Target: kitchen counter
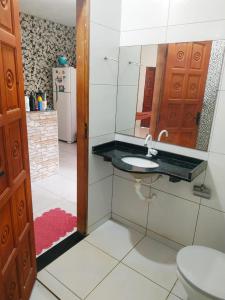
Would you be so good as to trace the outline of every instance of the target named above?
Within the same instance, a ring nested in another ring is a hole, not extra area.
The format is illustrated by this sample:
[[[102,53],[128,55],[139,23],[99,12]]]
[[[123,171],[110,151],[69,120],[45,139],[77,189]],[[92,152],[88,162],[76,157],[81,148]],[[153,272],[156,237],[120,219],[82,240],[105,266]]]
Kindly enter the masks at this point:
[[[59,157],[58,134],[58,126],[57,111],[37,111],[33,112],[26,112],[28,135],[29,154],[30,162],[31,180],[36,181],[53,175],[57,173],[59,168]]]
[[[150,158],[146,157],[147,149],[146,147],[136,145],[123,142],[114,141],[107,143],[92,147],[92,153],[96,155],[101,156],[107,161],[112,161],[113,166],[123,171],[132,173],[153,174],[162,174],[170,176],[170,181],[175,182],[182,180],[190,182],[206,169],[207,163],[206,161],[201,160],[176,154],[168,152],[162,151],[158,151],[158,154],[154,157]],[[160,165],[156,168],[142,168],[133,166],[122,161],[121,158],[128,156],[133,157],[131,156],[138,157],[148,159]]]

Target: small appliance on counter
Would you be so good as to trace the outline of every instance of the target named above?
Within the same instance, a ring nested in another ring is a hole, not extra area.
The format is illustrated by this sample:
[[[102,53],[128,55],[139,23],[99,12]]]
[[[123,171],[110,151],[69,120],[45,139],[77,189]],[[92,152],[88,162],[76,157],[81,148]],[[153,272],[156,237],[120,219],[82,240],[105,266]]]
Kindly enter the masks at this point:
[[[58,117],[58,124],[59,140],[66,141],[67,143],[71,143],[75,142],[76,138],[76,129],[77,124],[76,119],[76,69],[72,67],[68,67],[64,68],[53,68],[53,97],[54,107],[57,111]]]

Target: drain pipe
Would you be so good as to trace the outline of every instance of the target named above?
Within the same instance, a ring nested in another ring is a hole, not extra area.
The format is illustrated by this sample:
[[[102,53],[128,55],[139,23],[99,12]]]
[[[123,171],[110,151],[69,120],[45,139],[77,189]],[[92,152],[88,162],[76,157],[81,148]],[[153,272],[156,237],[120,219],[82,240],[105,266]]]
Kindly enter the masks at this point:
[[[138,196],[140,199],[140,200],[149,202],[157,198],[156,194],[152,193],[151,189],[151,185],[147,185],[150,186],[149,196],[147,197],[145,197],[141,191],[141,185],[142,179],[140,179],[136,178],[135,181],[135,191]]]

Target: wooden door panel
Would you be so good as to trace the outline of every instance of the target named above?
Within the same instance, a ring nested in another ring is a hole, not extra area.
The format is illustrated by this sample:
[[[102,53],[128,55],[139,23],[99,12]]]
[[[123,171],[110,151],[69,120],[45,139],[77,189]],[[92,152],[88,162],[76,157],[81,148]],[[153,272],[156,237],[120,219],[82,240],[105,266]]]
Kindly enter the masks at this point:
[[[175,99],[179,99],[183,98],[185,90],[185,74],[183,73],[174,72],[174,73],[170,75],[169,82],[169,93],[168,97],[171,98]]]
[[[22,289],[22,293],[27,296],[28,296],[28,292],[32,283],[32,275],[34,267],[33,265],[32,256],[31,258],[32,249],[30,248],[31,242],[29,230],[24,236],[20,244],[20,246],[18,254],[18,263],[21,276],[20,277],[20,285]]]
[[[191,130],[196,126],[196,122],[197,114],[199,110],[199,105],[193,102],[194,103],[190,103],[184,104],[183,109],[183,117],[181,121],[182,122],[181,124],[182,130],[185,129],[190,128]]]
[[[26,120],[26,116],[24,100],[22,59],[20,42],[21,40],[19,30],[20,27],[19,20],[18,0],[0,0],[0,73],[2,76],[0,78],[0,170],[5,169],[5,175],[0,177],[0,293],[0,299],[3,300],[28,300],[36,277],[36,261],[34,245],[34,238],[31,194],[28,150]]]
[[[18,242],[24,232],[26,225],[29,224],[28,212],[27,207],[27,202],[26,198],[25,189],[24,185],[21,185],[12,198],[12,204],[14,224],[16,241]]]
[[[12,219],[10,207],[10,202],[6,202],[8,203],[2,207],[0,211],[0,248],[1,262],[1,266],[3,269],[6,263],[7,263],[10,256],[14,249],[13,230]]]
[[[196,75],[190,74],[188,74],[187,83],[186,94],[186,98],[189,99],[197,99],[201,97],[201,92],[202,94],[201,87],[201,74]]]
[[[16,260],[16,258],[14,258],[8,265],[6,269],[4,270],[3,275],[3,282],[4,286],[5,300],[21,300],[22,298],[20,284],[19,279],[18,264]]]
[[[205,55],[206,45],[203,43],[199,43],[195,42],[197,43],[193,43],[191,51],[191,56],[190,67],[193,69],[201,69],[203,67]]]
[[[23,161],[21,145],[21,130],[20,121],[16,121],[9,124],[8,129],[8,133],[10,152],[8,159],[9,159],[9,163],[11,164],[12,168],[12,179],[15,179],[20,173],[23,169]]]
[[[12,15],[11,6],[12,4],[10,0],[0,0],[0,28],[2,27],[3,29],[7,31],[12,32],[13,29],[12,24]]]
[[[7,177],[6,164],[5,147],[5,146],[3,138],[3,130],[4,129],[0,128],[0,162],[0,195],[4,192],[7,187]]]
[[[188,57],[187,50],[188,44],[186,43],[176,43],[178,44],[173,44],[174,49],[173,51],[177,54],[173,56],[173,60],[172,64],[173,64],[175,68],[185,68],[187,60],[187,55]]]
[[[2,45],[2,55],[4,78],[5,82],[6,100],[7,110],[15,109],[19,106],[18,95],[18,87],[17,83],[18,81],[16,71],[16,61],[15,50],[14,48],[7,45]]]

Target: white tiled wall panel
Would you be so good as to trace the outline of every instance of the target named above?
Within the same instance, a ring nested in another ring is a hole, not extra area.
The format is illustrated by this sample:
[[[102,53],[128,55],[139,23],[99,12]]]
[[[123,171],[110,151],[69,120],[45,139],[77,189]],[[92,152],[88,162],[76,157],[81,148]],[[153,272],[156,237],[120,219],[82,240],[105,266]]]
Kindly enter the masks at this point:
[[[117,87],[112,85],[90,85],[90,95],[89,104],[90,108],[89,127],[89,133],[90,137],[95,137],[115,132],[115,123],[116,103]]]
[[[146,227],[147,223],[147,219],[148,205],[145,201],[138,199],[137,198],[134,187],[134,183],[125,179],[115,176],[114,175],[113,195],[112,212],[125,218],[131,221],[136,224],[143,226],[141,227]],[[144,187],[142,187],[142,192],[147,194],[147,189]]]
[[[151,202],[149,207],[148,224],[148,229],[153,231],[181,244],[186,245],[192,244],[195,228],[199,206],[193,202],[187,201],[169,194],[165,193],[155,190],[152,191],[156,194],[156,198]]]
[[[118,31],[120,31],[121,19],[121,0],[112,0],[114,1],[108,0],[91,0],[91,21],[100,24]]]
[[[108,60],[104,60],[105,57],[114,58],[112,59],[118,60],[119,50],[118,44],[119,46],[120,33],[107,27],[93,23],[91,23],[90,36],[90,45],[91,49],[90,56],[90,84],[112,84],[116,85],[117,83],[118,65],[118,61]]]
[[[213,0],[215,1],[207,0],[170,0],[169,20],[168,24],[171,25],[188,23],[192,23],[217,20],[225,19],[225,5],[224,0]]]
[[[111,163],[109,162],[105,162],[102,157],[96,156],[97,155],[92,155],[92,147],[103,143],[109,142],[114,140],[114,134],[106,134],[108,135],[103,135],[99,137],[89,139],[89,184],[93,184],[93,183],[103,179],[113,174],[113,168]]]
[[[203,206],[201,206],[198,221],[197,230],[196,228],[195,244],[200,245],[202,245],[214,248],[221,251],[225,252],[225,213],[220,212]]]
[[[159,0],[122,0],[122,11],[121,30],[124,31],[149,28],[153,27],[166,26],[168,18],[169,0],[157,1]]]
[[[111,212],[112,190],[112,176],[108,177],[105,178],[105,179],[91,185],[89,185],[89,197],[88,214],[89,218],[88,219],[88,226],[90,226],[94,224],[100,220],[102,218]]]

